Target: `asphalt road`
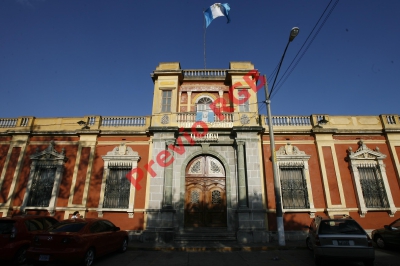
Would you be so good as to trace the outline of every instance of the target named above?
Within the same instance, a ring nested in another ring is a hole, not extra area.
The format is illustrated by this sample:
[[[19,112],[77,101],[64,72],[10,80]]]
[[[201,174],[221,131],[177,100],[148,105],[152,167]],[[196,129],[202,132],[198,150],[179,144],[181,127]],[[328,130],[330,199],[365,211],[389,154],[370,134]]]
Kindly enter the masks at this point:
[[[98,259],[94,265],[99,266],[113,265],[114,266],[124,266],[155,265],[159,266],[166,265],[188,265],[192,266],[199,265],[213,265],[220,266],[227,265],[231,266],[238,265],[242,266],[249,265],[268,265],[275,266],[286,265],[290,266],[299,265],[315,265],[313,259],[312,253],[305,249],[288,249],[286,250],[250,251],[242,251],[222,252],[214,251],[196,252],[174,251],[165,251],[129,250],[123,254],[115,253]],[[400,251],[394,250],[382,250],[376,249],[376,255],[375,266],[396,266],[400,265]],[[325,264],[328,265],[340,265],[347,266],[364,265],[360,262],[351,263],[343,261],[332,261]]]

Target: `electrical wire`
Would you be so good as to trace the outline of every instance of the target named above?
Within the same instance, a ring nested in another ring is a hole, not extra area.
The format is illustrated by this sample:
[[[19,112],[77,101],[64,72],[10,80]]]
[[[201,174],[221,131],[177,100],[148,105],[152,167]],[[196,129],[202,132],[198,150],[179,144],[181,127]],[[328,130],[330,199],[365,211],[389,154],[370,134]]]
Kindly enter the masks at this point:
[[[270,96],[271,99],[282,87],[284,83],[288,78],[301,60],[315,39],[335,8],[339,1],[340,0],[336,0],[336,1],[331,8],[316,32],[306,47],[303,52],[294,65],[290,70],[290,68],[295,61],[298,56],[318,25],[328,9],[331,4],[333,0],[331,0],[323,12],[310,33],[305,41],[288,67],[280,79],[279,79],[276,87],[278,88]]]

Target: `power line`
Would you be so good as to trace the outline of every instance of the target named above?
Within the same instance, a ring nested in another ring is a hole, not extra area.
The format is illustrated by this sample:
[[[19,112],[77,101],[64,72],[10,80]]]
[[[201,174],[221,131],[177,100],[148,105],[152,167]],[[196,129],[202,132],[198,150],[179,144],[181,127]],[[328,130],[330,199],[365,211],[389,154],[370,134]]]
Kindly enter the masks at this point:
[[[284,83],[288,78],[301,60],[315,39],[335,8],[339,1],[340,0],[336,0],[336,1],[331,8],[316,32],[306,47],[303,52],[294,65],[290,70],[290,68],[302,50],[313,33],[315,29],[321,20],[331,4],[333,0],[331,0],[323,12],[310,33],[299,50],[287,69],[279,80],[277,84],[277,88],[275,92],[269,96],[272,98],[280,89],[281,89]]]

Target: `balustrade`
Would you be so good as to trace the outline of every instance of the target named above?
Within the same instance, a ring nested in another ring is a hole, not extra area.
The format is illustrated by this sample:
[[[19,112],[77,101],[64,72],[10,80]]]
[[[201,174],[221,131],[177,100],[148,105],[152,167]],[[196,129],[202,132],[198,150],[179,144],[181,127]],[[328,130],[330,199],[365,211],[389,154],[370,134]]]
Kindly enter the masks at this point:
[[[222,113],[218,116],[219,115],[214,115],[214,122],[208,122],[207,125],[211,127],[214,127],[229,128],[233,126],[234,118],[234,113]],[[177,118],[178,126],[181,127],[191,127],[196,121],[196,113],[194,112],[188,112],[186,113],[177,113]],[[220,117],[222,115],[221,119]]]
[[[396,120],[395,117],[397,116],[393,115],[386,115],[386,119],[388,124],[392,125],[396,124]]]
[[[311,126],[311,121],[310,116],[273,116],[272,118],[272,122],[273,126]],[[268,124],[268,117],[265,117],[265,122],[267,126]]]
[[[226,75],[226,70],[222,69],[206,69],[202,70],[196,69],[192,69],[187,70],[183,70],[183,74],[185,78],[189,78],[206,77],[219,77],[224,78]]]
[[[17,121],[19,119],[15,118],[0,118],[0,128],[16,127]]]
[[[132,126],[136,126],[138,127],[145,126],[146,124],[146,117],[102,117],[101,124],[101,126],[110,127]],[[89,122],[90,124],[90,119]]]

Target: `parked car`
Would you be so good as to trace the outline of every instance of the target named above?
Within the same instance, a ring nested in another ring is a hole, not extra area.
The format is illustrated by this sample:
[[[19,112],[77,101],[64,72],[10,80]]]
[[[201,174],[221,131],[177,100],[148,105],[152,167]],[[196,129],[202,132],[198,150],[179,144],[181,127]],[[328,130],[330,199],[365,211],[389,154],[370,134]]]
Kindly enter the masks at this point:
[[[400,247],[400,219],[397,219],[389,225],[384,225],[384,228],[373,230],[371,235],[373,240],[374,240],[379,248],[385,248],[389,246],[398,247]]]
[[[118,250],[122,252],[127,251],[128,241],[128,232],[122,231],[110,221],[104,219],[92,218],[74,219],[65,220],[51,227],[46,231],[35,236],[31,246],[27,251],[27,257],[30,262],[35,263],[46,262],[55,263],[59,262],[80,263],[87,266],[91,265],[96,257]]]
[[[347,261],[363,261],[365,265],[373,265],[375,258],[375,254],[371,239],[362,227],[354,220],[348,216],[341,219],[336,219],[317,217],[313,219],[309,227],[309,232],[306,240],[307,248],[313,251],[316,265],[323,265],[324,260],[335,259],[344,259]]]
[[[26,262],[26,251],[28,248],[35,233],[42,231],[48,228],[52,225],[59,222],[58,220],[52,217],[33,215],[20,215],[12,217],[4,217],[0,218],[0,260],[10,260],[17,264],[22,264]]]

